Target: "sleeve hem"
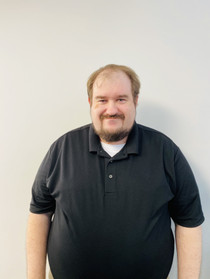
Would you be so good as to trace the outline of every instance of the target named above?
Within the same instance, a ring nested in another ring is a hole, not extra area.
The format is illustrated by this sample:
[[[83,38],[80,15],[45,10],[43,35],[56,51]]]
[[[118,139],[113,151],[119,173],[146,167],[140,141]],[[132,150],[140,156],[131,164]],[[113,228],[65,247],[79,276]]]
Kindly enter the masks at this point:
[[[176,224],[181,226],[183,227],[192,228],[200,226],[205,220],[205,219],[203,216],[199,221],[194,223],[186,222],[178,222],[174,221],[175,225],[176,225]]]
[[[55,210],[53,209],[47,208],[49,209],[36,209],[30,208],[29,210],[31,213],[38,214],[50,213],[50,212],[54,213]]]

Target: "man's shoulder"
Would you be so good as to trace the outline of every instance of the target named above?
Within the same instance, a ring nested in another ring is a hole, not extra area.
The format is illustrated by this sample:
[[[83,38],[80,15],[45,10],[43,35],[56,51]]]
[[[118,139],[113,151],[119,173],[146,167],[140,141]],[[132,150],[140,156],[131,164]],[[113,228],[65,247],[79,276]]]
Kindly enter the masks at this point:
[[[160,142],[170,144],[176,146],[176,145],[171,138],[162,132],[153,128],[146,126],[145,126],[141,124],[137,124],[138,129],[139,129],[142,136],[144,138],[147,140],[151,140]]]
[[[57,146],[61,146],[67,143],[73,142],[78,143],[82,141],[87,139],[88,136],[89,138],[89,131],[91,124],[87,124],[82,126],[81,126],[71,130],[61,136],[56,140],[53,143],[51,147],[51,148]]]
[[[89,131],[91,124],[88,124],[81,126],[71,130],[66,133],[59,138],[59,139],[66,136],[73,136],[79,134],[79,135],[82,134],[89,133]]]
[[[169,139],[169,137],[167,135],[160,131],[150,127],[137,123],[138,128],[144,132],[154,136],[158,136],[165,137]]]

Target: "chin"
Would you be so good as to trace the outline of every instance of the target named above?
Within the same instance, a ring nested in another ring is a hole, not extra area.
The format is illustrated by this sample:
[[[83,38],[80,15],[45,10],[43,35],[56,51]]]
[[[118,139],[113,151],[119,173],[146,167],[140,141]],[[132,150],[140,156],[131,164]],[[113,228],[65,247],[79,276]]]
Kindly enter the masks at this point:
[[[103,123],[102,128],[108,130],[113,130],[114,131],[119,129],[123,129],[123,127],[122,123],[113,123],[109,124],[105,125],[107,124],[104,125]]]
[[[118,133],[124,130],[123,129],[122,127],[113,127],[111,128],[107,128],[101,129],[106,133],[113,134]]]

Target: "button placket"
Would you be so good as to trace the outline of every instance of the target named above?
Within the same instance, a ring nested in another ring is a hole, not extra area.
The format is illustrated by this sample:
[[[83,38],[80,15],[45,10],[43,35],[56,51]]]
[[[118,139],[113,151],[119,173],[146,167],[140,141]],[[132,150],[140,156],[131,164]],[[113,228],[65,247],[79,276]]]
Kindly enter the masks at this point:
[[[115,164],[111,160],[107,162],[105,169],[105,193],[111,193],[116,192],[116,187],[115,170]]]

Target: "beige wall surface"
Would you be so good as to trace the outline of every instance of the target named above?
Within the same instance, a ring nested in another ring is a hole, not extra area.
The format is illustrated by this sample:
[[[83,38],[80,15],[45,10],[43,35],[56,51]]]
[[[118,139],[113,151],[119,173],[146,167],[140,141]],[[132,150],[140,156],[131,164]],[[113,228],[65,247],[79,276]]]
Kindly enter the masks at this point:
[[[142,87],[137,114],[137,121],[157,129],[165,133],[179,145],[190,163],[198,182],[206,220],[204,224],[204,242],[201,279],[208,279],[210,272],[210,243],[209,239],[210,231],[209,219],[210,215],[210,173],[209,169],[210,147],[210,131],[209,127],[210,113],[210,80],[210,19],[209,14],[210,2],[206,0],[197,1],[193,0],[159,0],[101,1],[91,0],[87,1],[63,0],[38,0],[34,1],[18,0],[0,0],[0,122],[1,126],[0,149],[1,224],[0,231],[0,278],[25,278],[25,234],[32,183],[39,165],[52,142],[64,133],[76,127],[90,122],[86,91],[86,81],[90,73],[101,66],[110,63],[124,64],[133,68],[140,76]],[[170,279],[176,279],[176,260],[170,275]]]

